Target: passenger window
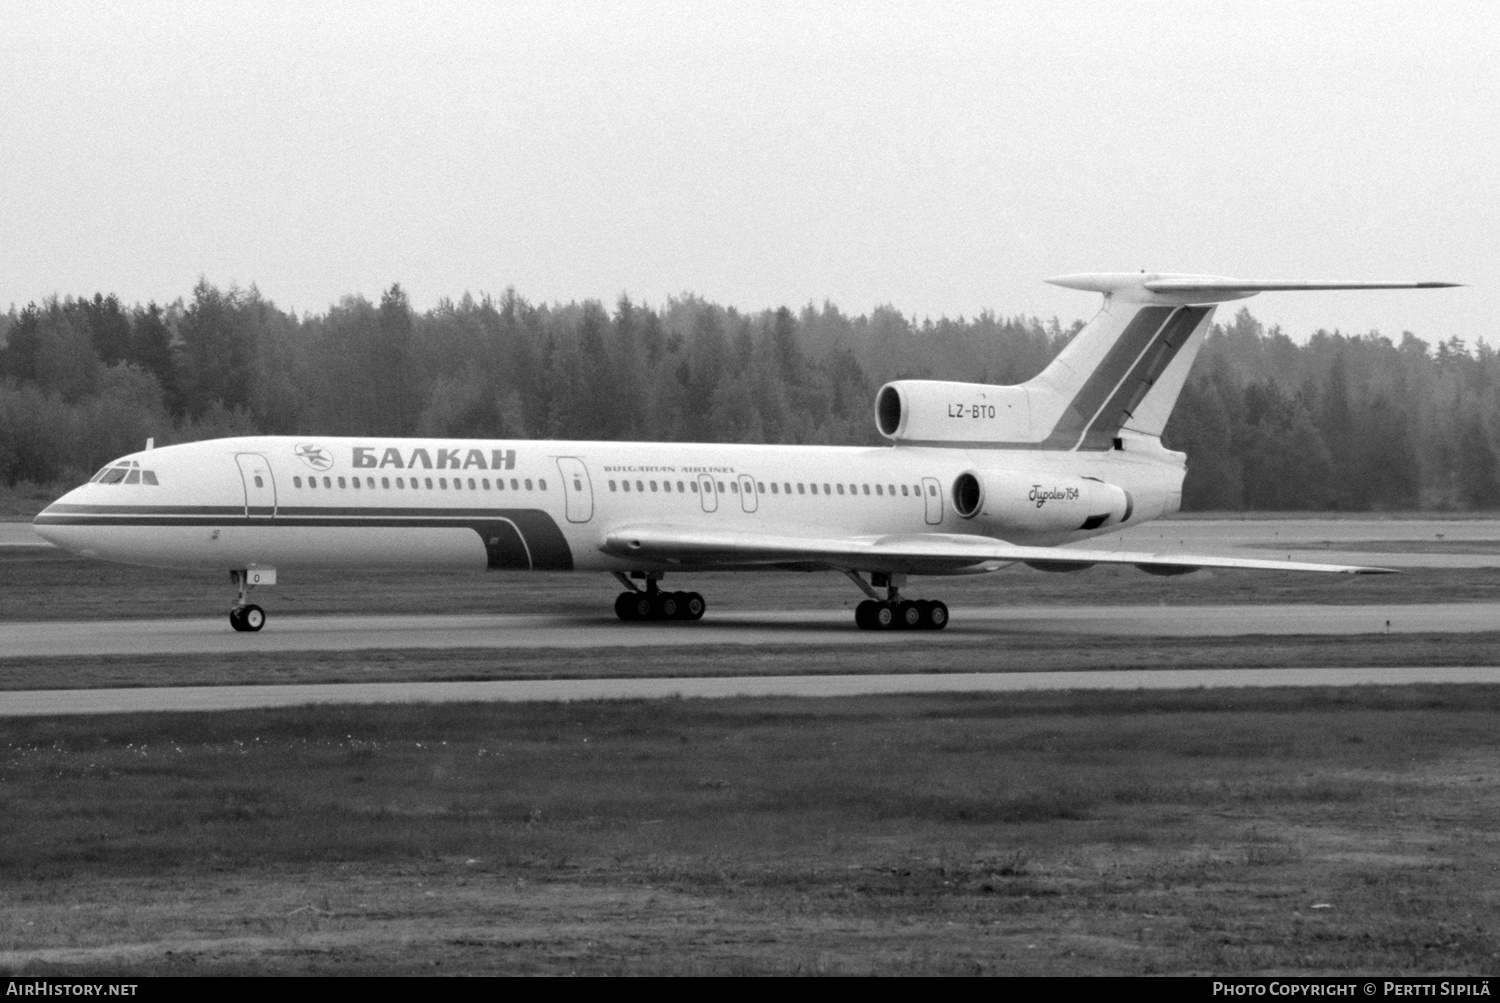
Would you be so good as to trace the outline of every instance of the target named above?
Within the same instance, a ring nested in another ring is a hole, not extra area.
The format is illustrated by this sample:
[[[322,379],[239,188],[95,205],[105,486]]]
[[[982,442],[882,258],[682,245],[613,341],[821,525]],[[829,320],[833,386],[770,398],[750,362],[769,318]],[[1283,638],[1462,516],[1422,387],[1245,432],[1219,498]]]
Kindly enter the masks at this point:
[[[326,489],[331,489],[332,485],[332,482],[330,477],[325,476],[323,479],[323,487]]]
[[[357,490],[361,488],[361,483],[360,478],[356,477],[351,478],[352,487]]]
[[[825,495],[832,494],[831,488],[829,484],[825,483],[823,486]]]
[[[894,485],[887,485],[888,490],[888,494],[894,497],[896,492]]]
[[[684,492],[684,483],[681,481],[677,481],[677,490],[680,494]]]
[[[903,484],[901,487],[901,494],[903,497],[908,495],[907,485]]]
[[[723,481],[719,481],[715,482],[718,492],[722,493],[727,489]]]
[[[654,480],[649,481],[651,492],[657,492],[658,488],[658,483]]]
[[[346,488],[346,483],[345,478],[341,476],[342,477],[338,477],[338,486],[341,490]]]
[[[858,485],[850,484],[849,487],[849,493],[852,495],[858,495]]]
[[[739,493],[739,489],[736,481],[729,482],[729,486],[731,493]]]
[[[843,495],[845,492],[844,486],[841,482],[837,488],[838,494]]]
[[[395,481],[397,489],[404,489],[405,486],[403,478],[399,477]]]
[[[785,493],[790,495],[792,492],[792,488],[790,482],[785,482],[784,485]]]
[[[525,487],[527,491],[533,490],[533,483],[531,479],[525,479]]]
[[[867,496],[870,495],[870,488],[869,484],[863,484],[863,494]]]
[[[928,495],[931,496],[937,494],[935,489],[931,484],[928,487]]]
[[[519,480],[516,478],[512,478],[510,482],[511,490],[519,490]]]
[[[805,488],[803,483],[799,482],[797,485],[798,495],[805,494]]]
[[[539,490],[543,491],[547,491],[547,483],[545,479],[538,479],[538,486]]]
[[[390,488],[390,479],[387,477],[382,477],[381,482],[383,488],[388,489]],[[399,485],[399,479],[398,482]]]
[[[767,489],[765,482],[756,482],[756,487],[758,492],[762,494],[766,493]]]
[[[302,479],[298,476],[294,476],[293,481],[294,487],[299,489],[302,488]]]
[[[481,479],[481,483],[483,490],[488,491],[490,488],[490,481],[486,478]]]
[[[688,484],[692,493],[698,493],[699,489],[697,480],[688,482]]]
[[[262,477],[258,474],[254,476],[255,485],[259,488],[264,487],[264,483]],[[127,478],[127,484],[138,479],[136,472],[132,471],[131,476]]]
[[[439,478],[439,487],[442,489],[447,489],[448,486],[446,478]]]
[[[779,494],[778,487],[776,482],[771,482],[771,494]]]
[[[635,482],[636,486],[636,490],[639,492],[644,492],[645,490],[644,484],[640,479]]]
[[[630,483],[628,480],[622,482],[623,490],[628,493],[631,490]],[[613,488],[613,481],[612,486]]]
[[[154,472],[149,470],[147,470],[142,472],[143,483],[154,486],[158,486],[159,483]]]

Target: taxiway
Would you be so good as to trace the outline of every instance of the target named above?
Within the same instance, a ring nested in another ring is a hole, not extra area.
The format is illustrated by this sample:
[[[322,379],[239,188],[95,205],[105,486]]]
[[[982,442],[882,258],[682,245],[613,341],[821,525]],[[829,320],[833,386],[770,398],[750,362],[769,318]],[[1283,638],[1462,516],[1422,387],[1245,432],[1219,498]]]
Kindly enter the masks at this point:
[[[162,687],[78,690],[17,691],[0,694],[0,717],[156,712],[205,712],[332,704],[400,704],[759,697],[843,697],[890,694],[1031,692],[1036,691],[1294,687],[1476,683],[1500,684],[1500,666],[1483,667],[1299,668],[1219,670],[1200,669],[983,673],[908,674],[480,681],[347,684]]]

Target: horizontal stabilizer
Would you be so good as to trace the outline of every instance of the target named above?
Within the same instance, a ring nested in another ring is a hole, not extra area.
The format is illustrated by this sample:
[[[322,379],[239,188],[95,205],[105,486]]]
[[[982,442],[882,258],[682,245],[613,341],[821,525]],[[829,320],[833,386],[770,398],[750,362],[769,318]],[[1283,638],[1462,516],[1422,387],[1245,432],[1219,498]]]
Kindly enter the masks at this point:
[[[1461,284],[1441,281],[1363,281],[1323,280],[1303,281],[1242,279],[1214,276],[1167,273],[1123,272],[1119,273],[1081,273],[1054,277],[1045,281],[1062,287],[1097,292],[1134,302],[1176,305],[1213,303],[1246,298],[1261,292],[1288,291],[1451,288]]]
[[[939,533],[835,538],[723,531],[689,526],[647,525],[616,529],[609,534],[601,550],[618,556],[702,568],[816,564],[842,570],[876,570],[920,574],[941,574],[972,570],[990,570],[1020,561],[1044,564],[1134,564],[1143,570],[1170,573],[1207,568],[1361,574],[1394,573],[1391,569],[1219,556],[1095,550],[1070,547],[1022,547],[989,537]]]

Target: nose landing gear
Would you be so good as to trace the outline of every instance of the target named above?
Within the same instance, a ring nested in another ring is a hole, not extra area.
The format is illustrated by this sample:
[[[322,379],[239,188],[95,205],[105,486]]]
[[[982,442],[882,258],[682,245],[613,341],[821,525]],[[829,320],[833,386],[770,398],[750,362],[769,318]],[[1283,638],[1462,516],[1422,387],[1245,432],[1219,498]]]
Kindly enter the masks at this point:
[[[264,584],[269,585],[275,583],[275,571],[270,569],[255,569],[250,571],[236,570],[230,572],[231,580],[238,589],[237,599],[229,614],[230,625],[236,632],[259,632],[265,624],[266,616],[265,611],[257,605],[248,602],[249,591],[257,585]]]
[[[871,576],[874,586],[866,582],[855,572],[849,570],[848,575],[870,598],[859,603],[855,612],[855,623],[862,630],[943,630],[949,622],[948,608],[942,601],[916,600],[903,600],[898,591],[904,583],[904,575],[876,573]],[[873,586],[887,587],[887,595],[883,600]]]
[[[627,586],[628,591],[622,592],[615,601],[615,613],[621,621],[674,620],[700,620],[706,609],[706,604],[701,594],[694,592],[663,592],[658,589],[659,573],[647,573],[645,590],[637,589],[627,576],[616,572],[616,577]]]

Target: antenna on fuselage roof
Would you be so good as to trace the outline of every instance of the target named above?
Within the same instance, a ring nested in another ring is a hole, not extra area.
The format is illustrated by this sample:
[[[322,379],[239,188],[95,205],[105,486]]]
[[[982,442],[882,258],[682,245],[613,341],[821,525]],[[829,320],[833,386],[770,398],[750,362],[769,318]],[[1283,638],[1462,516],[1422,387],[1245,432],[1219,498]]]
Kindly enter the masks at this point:
[[[145,448],[148,451],[154,449],[154,437],[149,437],[146,441]]]

